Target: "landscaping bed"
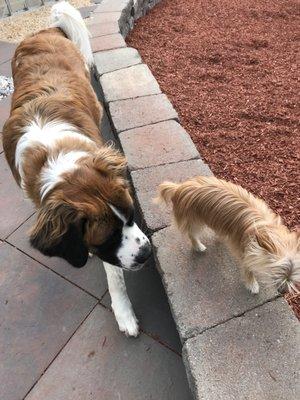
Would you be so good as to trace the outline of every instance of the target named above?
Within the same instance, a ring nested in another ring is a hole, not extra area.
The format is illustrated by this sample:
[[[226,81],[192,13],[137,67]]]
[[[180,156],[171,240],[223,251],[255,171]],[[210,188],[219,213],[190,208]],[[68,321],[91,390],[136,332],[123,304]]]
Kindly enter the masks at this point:
[[[202,157],[209,165],[216,176],[238,183],[262,198],[279,214],[290,228],[295,229],[299,223],[300,211],[299,205],[300,195],[300,147],[298,94],[299,90],[296,58],[298,45],[299,10],[296,2],[276,0],[267,4],[264,0],[249,1],[215,0],[163,0],[146,16],[137,21],[135,28],[127,38],[128,45],[136,47],[154,74],[163,92],[167,94],[179,114],[182,124],[190,134]],[[289,301],[299,315],[299,296]]]

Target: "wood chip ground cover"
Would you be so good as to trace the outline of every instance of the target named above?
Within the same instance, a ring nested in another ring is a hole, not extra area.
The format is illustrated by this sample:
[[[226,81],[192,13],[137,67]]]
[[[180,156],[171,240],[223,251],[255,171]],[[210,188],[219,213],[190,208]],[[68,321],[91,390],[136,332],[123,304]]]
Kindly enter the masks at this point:
[[[300,175],[299,88],[299,39],[300,9],[299,2],[276,0],[269,2],[262,0],[163,0],[149,14],[137,21],[135,28],[127,38],[128,45],[137,48],[157,79],[163,92],[168,95],[179,114],[183,125],[191,136],[201,155],[217,176],[240,184],[265,200],[280,215],[291,229],[299,228]],[[290,302],[295,311],[299,310],[300,296]]]

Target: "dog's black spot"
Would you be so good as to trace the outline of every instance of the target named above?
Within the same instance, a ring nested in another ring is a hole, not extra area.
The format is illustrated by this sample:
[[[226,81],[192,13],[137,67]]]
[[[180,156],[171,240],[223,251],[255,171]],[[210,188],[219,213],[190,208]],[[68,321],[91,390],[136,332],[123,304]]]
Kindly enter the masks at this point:
[[[139,245],[141,241],[140,238],[136,238],[136,241]]]
[[[122,241],[122,230],[123,229],[119,228],[118,229],[114,231],[112,235],[103,243],[102,244],[95,247],[95,252],[98,257],[102,260],[116,266],[120,266],[120,261],[117,256],[118,249],[120,248]]]

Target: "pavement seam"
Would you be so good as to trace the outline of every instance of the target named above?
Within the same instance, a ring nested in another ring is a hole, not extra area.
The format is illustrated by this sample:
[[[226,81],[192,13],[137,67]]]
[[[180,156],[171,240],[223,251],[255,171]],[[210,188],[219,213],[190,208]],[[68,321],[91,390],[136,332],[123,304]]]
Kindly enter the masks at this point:
[[[183,346],[185,344],[187,340],[200,336],[204,333],[213,329],[219,326],[225,325],[228,322],[235,319],[241,318],[247,314],[248,313],[256,309],[263,307],[265,304],[273,302],[282,297],[280,294],[278,294],[269,299],[244,311],[243,312],[233,316],[211,326],[203,329],[198,332],[194,331],[196,333],[193,333],[189,336],[183,339],[182,342]]]
[[[94,298],[98,302],[103,299],[107,291],[107,288],[105,291],[99,298],[97,297],[93,294],[88,291],[59,273],[48,266],[34,257],[30,255],[15,245],[6,240],[4,242],[7,244],[20,252],[30,258],[36,262],[42,267],[44,267],[50,271],[66,281],[84,292],[88,295]]]
[[[64,349],[68,344],[73,337],[84,323],[88,318],[97,306],[98,304],[99,306],[99,302],[97,302],[91,309],[80,323],[72,334],[66,342],[60,349],[53,359],[52,359],[48,365],[35,382],[27,392],[23,398],[23,400],[26,400],[26,398],[38,383],[41,379],[58,357]]]
[[[108,100],[105,99],[105,103],[108,104],[114,103],[117,102],[124,102],[128,100],[132,100],[154,96],[157,96],[166,95],[162,92],[158,93],[155,93],[142,95],[130,97],[120,99]],[[174,120],[174,119],[178,122],[179,121],[178,116],[177,118],[169,118]],[[137,127],[126,129],[128,130],[138,128],[138,125]],[[153,123],[148,123],[144,125],[142,126],[146,126],[151,124]],[[155,121],[158,122],[163,122],[161,121]],[[105,75],[104,73],[101,77]],[[143,64],[139,64],[137,65],[141,65]],[[125,67],[128,68],[130,67]],[[121,68],[124,69],[126,68]],[[100,82],[99,83],[101,86]],[[145,63],[144,65],[146,65]]]
[[[174,349],[167,344],[167,343],[162,340],[157,338],[156,336],[146,331],[140,327],[140,333],[141,333],[150,338],[154,341],[158,343],[162,346],[166,348],[168,350],[174,353],[181,358],[182,358],[182,355]],[[113,312],[111,308],[101,302],[98,304],[113,314]]]
[[[153,168],[158,167],[164,166],[168,165],[179,164],[182,162],[197,160],[201,159],[200,158],[200,156],[196,156],[180,161],[174,161],[157,164],[145,167],[136,168],[134,169],[130,169],[130,172],[141,171],[142,171]]]
[[[11,232],[3,239],[1,240],[5,241],[12,235],[24,224],[34,215],[36,211],[35,211],[30,215],[19,225]]]
[[[102,73],[98,73],[97,76],[97,77],[101,77],[105,75],[106,74],[112,73],[117,71],[129,68],[133,66],[135,66],[143,64],[142,59],[141,61],[135,64],[130,66],[117,68],[113,70]],[[113,51],[111,50],[104,50],[103,52],[109,51]],[[126,49],[129,47],[125,47],[122,49]],[[93,54],[99,53],[99,52],[97,52]],[[115,49],[118,50],[120,49]],[[101,52],[103,51],[99,51]],[[116,99],[115,101],[117,101]]]

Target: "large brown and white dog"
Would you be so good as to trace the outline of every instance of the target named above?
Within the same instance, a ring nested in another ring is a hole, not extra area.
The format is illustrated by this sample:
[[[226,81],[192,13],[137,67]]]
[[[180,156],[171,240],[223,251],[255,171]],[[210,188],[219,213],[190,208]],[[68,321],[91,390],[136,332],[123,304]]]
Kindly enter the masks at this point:
[[[125,176],[125,159],[119,152],[103,144],[99,127],[102,110],[90,84],[89,68],[94,63],[86,26],[78,11],[65,1],[53,6],[51,14],[53,27],[39,32],[24,40],[17,48],[12,63],[15,91],[12,98],[11,114],[3,129],[3,145],[6,157],[16,181],[38,209],[37,220],[30,233],[31,245],[46,255],[62,257],[75,267],[82,267],[87,261],[89,251],[104,260],[114,312],[121,331],[134,336],[138,335],[138,324],[126,292],[122,269],[138,270],[151,254],[150,242],[134,222],[134,207]]]

